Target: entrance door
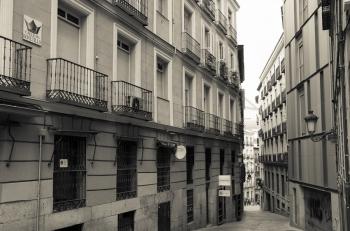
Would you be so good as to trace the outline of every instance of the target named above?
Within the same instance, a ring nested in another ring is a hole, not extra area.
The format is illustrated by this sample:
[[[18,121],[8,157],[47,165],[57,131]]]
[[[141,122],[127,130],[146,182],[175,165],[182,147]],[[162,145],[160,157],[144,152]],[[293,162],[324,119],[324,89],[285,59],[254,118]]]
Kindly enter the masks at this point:
[[[170,202],[167,202],[159,204],[158,209],[158,230],[161,231],[165,231],[170,230]]]
[[[225,214],[225,205],[224,207],[225,201],[225,197],[218,197],[218,225],[225,223],[224,222]]]

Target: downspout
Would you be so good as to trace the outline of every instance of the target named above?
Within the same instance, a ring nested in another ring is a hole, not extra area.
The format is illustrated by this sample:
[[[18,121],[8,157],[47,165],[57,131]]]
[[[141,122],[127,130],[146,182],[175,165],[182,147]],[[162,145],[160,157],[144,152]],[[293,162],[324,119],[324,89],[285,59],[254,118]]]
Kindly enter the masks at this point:
[[[38,173],[37,190],[37,205],[36,222],[36,231],[39,231],[40,229],[40,223],[39,225],[40,219],[40,201],[41,191],[40,193],[41,185],[41,174],[42,156],[42,144],[44,137],[44,135],[40,134],[39,137],[39,154],[38,169]]]

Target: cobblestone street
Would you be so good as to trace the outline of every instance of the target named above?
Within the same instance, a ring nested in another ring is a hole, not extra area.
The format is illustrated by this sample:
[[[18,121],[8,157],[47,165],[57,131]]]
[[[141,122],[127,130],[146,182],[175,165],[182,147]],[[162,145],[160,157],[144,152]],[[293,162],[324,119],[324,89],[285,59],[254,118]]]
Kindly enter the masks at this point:
[[[295,228],[289,226],[289,221],[287,217],[282,216],[272,213],[259,210],[261,209],[257,206],[250,206],[245,208],[245,214],[242,220],[243,221],[230,223],[219,226],[205,228],[199,230],[206,231],[247,231],[299,231],[299,229]]]

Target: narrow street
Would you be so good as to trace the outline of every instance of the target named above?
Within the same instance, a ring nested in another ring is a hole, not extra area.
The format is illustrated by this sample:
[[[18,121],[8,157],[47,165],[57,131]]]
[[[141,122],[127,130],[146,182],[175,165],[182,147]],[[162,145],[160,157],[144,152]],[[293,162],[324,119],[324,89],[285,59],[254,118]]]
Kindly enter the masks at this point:
[[[250,206],[245,208],[245,212],[242,221],[230,223],[219,226],[205,228],[199,230],[206,231],[232,231],[230,230],[237,231],[298,231],[300,230],[289,226],[289,221],[287,217],[282,216],[272,213],[260,210],[260,207],[256,206]]]

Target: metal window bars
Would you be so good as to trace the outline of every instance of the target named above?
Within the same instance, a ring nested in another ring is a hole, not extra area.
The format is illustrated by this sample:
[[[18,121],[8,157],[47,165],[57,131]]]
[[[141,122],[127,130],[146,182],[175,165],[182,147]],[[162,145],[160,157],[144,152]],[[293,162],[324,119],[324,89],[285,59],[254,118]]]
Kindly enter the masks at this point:
[[[148,25],[148,0],[114,0],[114,4],[125,10],[128,14],[134,17],[145,26]]]
[[[185,125],[183,125],[187,128],[200,131],[203,131],[205,126],[204,121],[204,112],[194,107],[190,106],[186,106],[184,107],[185,111]]]
[[[53,211],[58,212],[84,207],[86,203],[86,140],[84,137],[62,136],[58,136],[56,135],[54,139],[55,144],[54,157],[53,187]]]
[[[141,119],[148,120],[152,120],[152,104],[153,96],[152,91],[142,88],[124,81],[114,81],[111,83],[112,87],[112,111],[118,113]]]
[[[135,227],[135,223],[134,219],[135,215],[135,211],[129,211],[131,212],[122,213],[118,215],[118,231],[133,231]]]
[[[137,143],[130,141],[120,141],[117,150],[117,191],[116,200],[122,200],[130,198],[133,198],[137,196]]]
[[[14,41],[5,37],[0,36],[0,90],[18,94],[20,95],[29,96],[30,94],[31,64],[31,58],[32,48],[23,44]]]
[[[197,63],[201,62],[200,61],[200,46],[199,42],[194,39],[188,32],[183,32],[182,35],[182,41],[183,47],[182,49],[185,54],[186,54]]]
[[[166,191],[170,190],[170,155],[171,149],[163,147],[158,147],[157,152],[157,163],[156,161],[157,167],[157,191],[160,192]]]
[[[47,96],[50,101],[63,103],[101,111],[107,111],[107,86],[108,76],[104,74],[83,66],[62,58],[53,58],[47,60]]]
[[[187,184],[193,184],[193,175],[194,159],[194,147],[187,147],[186,161],[187,177]]]

